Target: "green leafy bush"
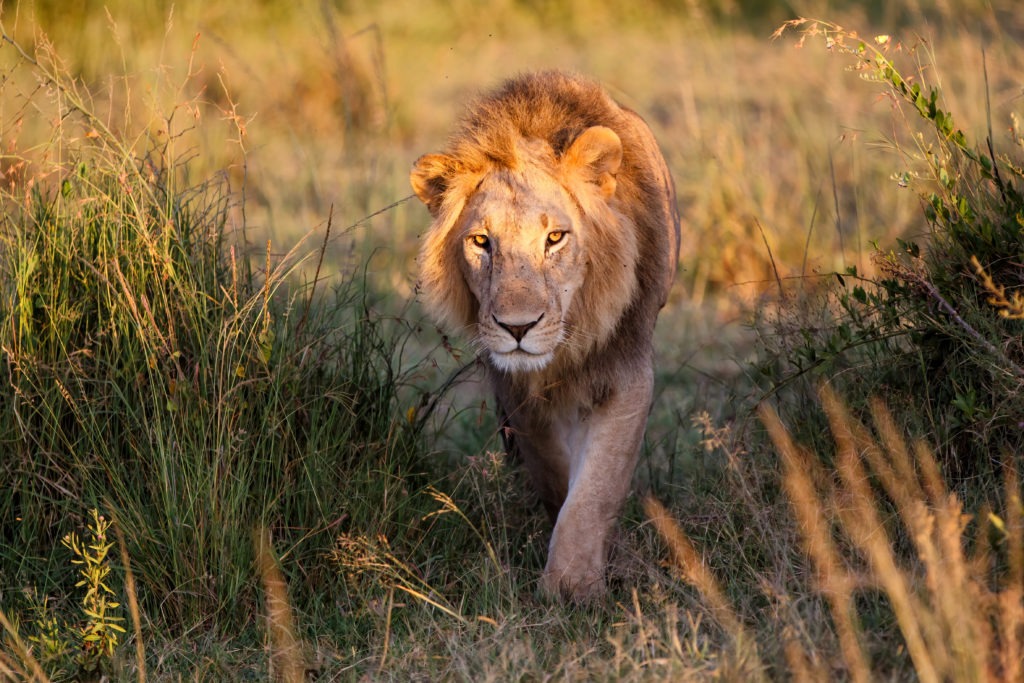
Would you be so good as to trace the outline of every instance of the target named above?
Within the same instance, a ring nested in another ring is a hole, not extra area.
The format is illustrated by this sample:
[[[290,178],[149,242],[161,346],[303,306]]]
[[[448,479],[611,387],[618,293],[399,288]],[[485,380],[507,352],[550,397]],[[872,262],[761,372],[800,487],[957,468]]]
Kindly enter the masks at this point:
[[[797,325],[802,339],[789,350],[795,372],[825,372],[865,396],[872,393],[889,397],[895,406],[908,405],[922,428],[933,434],[950,473],[961,477],[988,469],[1017,447],[1024,422],[1024,325],[1020,315],[1020,295],[1024,282],[1024,203],[1021,161],[997,150],[991,133],[983,146],[974,145],[942,106],[940,90],[901,73],[893,60],[905,50],[886,35],[867,41],[835,24],[802,19],[787,23],[778,31],[801,29],[802,39],[823,40],[829,49],[852,57],[852,70],[882,87],[885,94],[926,124],[923,131],[907,121],[914,148],[897,147],[906,170],[893,174],[899,185],[912,185],[921,197],[923,220],[929,228],[926,241],[899,240],[892,248],[880,246],[875,256],[877,275],[867,277],[852,267],[836,277],[837,285],[829,293],[837,314],[818,326]]]

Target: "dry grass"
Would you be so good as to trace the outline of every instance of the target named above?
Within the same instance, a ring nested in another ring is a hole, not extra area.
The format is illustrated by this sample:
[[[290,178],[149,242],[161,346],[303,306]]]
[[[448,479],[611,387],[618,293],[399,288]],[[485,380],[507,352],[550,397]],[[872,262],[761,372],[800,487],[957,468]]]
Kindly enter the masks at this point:
[[[652,497],[646,497],[643,505],[646,514],[669,549],[675,569],[680,572],[686,582],[694,587],[706,601],[715,620],[720,623],[732,640],[736,648],[748,659],[746,678],[750,680],[762,680],[765,668],[758,658],[755,640],[745,627],[728,600],[718,580],[706,561],[696,550],[690,540],[661,503]],[[640,615],[640,609],[637,603],[635,612]]]
[[[847,667],[854,680],[870,680],[869,660],[863,649],[855,596],[864,591],[880,590],[887,596],[916,671],[922,681],[965,680],[1018,681],[1024,636],[1021,630],[1023,576],[1019,574],[1022,512],[1016,471],[1008,465],[1005,492],[1007,518],[974,519],[964,513],[961,501],[945,487],[931,452],[922,441],[908,445],[880,400],[871,405],[877,437],[873,437],[830,390],[823,388],[822,399],[837,446],[838,482],[830,481],[807,451],[794,444],[776,415],[765,403],[759,413],[783,459],[786,491],[802,531],[805,551],[816,569],[816,588],[828,599]],[[974,520],[976,537],[995,519],[1004,535],[1007,566],[994,561],[987,541],[972,543],[966,535],[968,524]],[[916,553],[907,559],[895,551],[894,533],[907,534]],[[888,504],[894,504],[902,528],[883,516]],[[872,481],[877,481],[889,501],[873,489]],[[833,540],[836,527],[843,532],[839,546]]]
[[[827,680],[840,668],[853,681],[870,681],[891,664],[891,641],[883,654],[871,651],[880,634],[868,631],[865,620],[877,623],[879,604],[872,596],[882,595],[908,653],[912,669],[920,681],[1020,681],[1024,659],[1024,511],[1016,467],[1006,464],[1002,515],[983,510],[967,515],[960,498],[946,487],[930,449],[921,441],[907,442],[881,400],[872,401],[873,432],[855,418],[830,388],[822,387],[821,398],[837,449],[835,475],[827,474],[821,458],[795,442],[773,409],[765,402],[758,412],[782,460],[782,484],[813,573],[809,587],[827,603],[838,647],[834,653],[820,636],[811,643],[795,634],[816,632],[816,626],[776,615],[775,634],[782,633],[785,665],[796,680]],[[743,623],[756,617],[736,612],[703,556],[662,506],[649,498],[644,507],[685,581],[698,591],[708,610],[734,641],[755,645]],[[785,543],[783,529],[776,538],[765,538],[766,543]],[[756,664],[746,673],[748,678],[765,669]],[[798,593],[788,596],[791,603],[802,599]]]
[[[273,540],[268,529],[257,529],[253,534],[253,539],[256,546],[256,555],[263,584],[271,666],[270,674],[273,679],[289,683],[300,683],[305,680],[305,666],[303,660],[302,644],[296,633],[295,618],[288,595],[287,584],[278,565],[278,559],[273,552]]]
[[[2,15],[9,35],[48,53],[47,38],[93,94],[111,127],[173,138],[196,116],[206,120],[195,148],[197,173],[228,168],[238,187],[245,181],[253,241],[286,244],[322,224],[332,204],[343,227],[408,195],[407,171],[416,155],[440,146],[462,102],[469,95],[523,69],[550,67],[577,69],[603,80],[614,94],[651,121],[675,175],[687,228],[683,254],[686,297],[699,305],[709,293],[733,293],[748,298],[775,286],[769,248],[782,277],[813,276],[854,264],[867,273],[871,240],[886,241],[919,225],[917,199],[897,190],[892,176],[908,169],[884,139],[902,137],[886,100],[874,100],[855,79],[841,76],[844,64],[806,53],[826,49],[822,41],[795,50],[791,40],[769,41],[772,24],[726,33],[697,14],[667,14],[657,21],[624,23],[609,6],[593,2],[577,9],[590,15],[586,40],[574,34],[572,20],[552,23],[517,6],[451,9],[402,1],[339,11],[319,0],[233,12],[192,0],[164,13],[125,2],[110,4],[109,16],[85,10],[82,20],[17,4]],[[927,35],[908,32],[903,43],[940,67],[919,77],[942,83],[949,104],[973,134],[987,126],[981,59],[986,51],[993,121],[1002,123],[1013,106],[1022,57],[1012,46],[1014,26],[986,22],[987,36],[960,30],[961,19],[952,12]],[[414,239],[427,220],[419,207],[408,204],[373,222],[373,244],[386,246],[393,256],[376,264],[383,284],[404,295],[410,293]],[[33,127],[54,113],[24,117],[9,98],[2,113],[9,152],[32,145]],[[329,254],[329,273],[346,264],[347,239]]]

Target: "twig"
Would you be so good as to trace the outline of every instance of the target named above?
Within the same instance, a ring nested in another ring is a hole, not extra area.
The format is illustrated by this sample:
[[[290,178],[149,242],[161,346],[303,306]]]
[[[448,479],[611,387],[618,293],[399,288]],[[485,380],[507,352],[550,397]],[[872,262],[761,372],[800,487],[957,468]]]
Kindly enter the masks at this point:
[[[419,433],[425,426],[428,420],[445,394],[455,385],[466,372],[476,367],[478,363],[478,359],[474,357],[452,372],[442,385],[437,389],[423,411],[417,418],[414,427],[414,432]]]
[[[772,251],[769,244],[763,227],[759,220],[755,218],[755,222],[759,230],[767,250],[769,256],[773,271],[780,293],[780,298],[784,298],[784,293],[782,281],[777,268]]]
[[[345,228],[342,233],[345,233],[365,223],[371,219],[386,212],[398,207],[416,196],[415,194],[410,194],[370,214],[359,219],[355,222]]]
[[[1000,358],[1016,376],[1024,378],[1024,369],[1003,353],[999,349],[986,339],[965,320],[960,315],[956,310],[927,279],[908,273],[907,277],[922,286],[939,305],[941,309],[945,312],[973,339],[995,357]]]
[[[316,286],[318,282],[321,269],[333,222],[333,214],[334,204],[331,203],[324,238],[320,248],[318,261],[309,295],[307,299],[305,309],[296,329],[296,336],[301,335],[306,323],[312,302],[314,298]]]

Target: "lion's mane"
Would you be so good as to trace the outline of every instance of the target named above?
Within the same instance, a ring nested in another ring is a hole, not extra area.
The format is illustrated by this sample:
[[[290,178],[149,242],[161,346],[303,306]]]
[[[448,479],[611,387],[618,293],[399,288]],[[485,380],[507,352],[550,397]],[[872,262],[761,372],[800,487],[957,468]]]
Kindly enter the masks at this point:
[[[519,151],[524,140],[543,140],[559,159],[582,132],[596,125],[614,130],[622,142],[622,162],[615,176],[616,190],[609,202],[584,196],[575,198],[588,225],[586,276],[568,320],[576,334],[597,341],[583,357],[566,355],[541,372],[564,388],[567,371],[590,385],[589,391],[600,392],[615,378],[598,377],[617,365],[632,365],[634,349],[648,347],[656,315],[665,302],[677,262],[679,222],[671,179],[649,129],[636,113],[617,104],[597,83],[564,72],[550,71],[522,75],[470,103],[454,130],[444,151],[448,166],[432,179],[435,201],[427,205],[436,220],[425,238],[420,257],[420,284],[426,306],[437,318],[460,328],[475,324],[478,306],[464,280],[459,264],[463,247],[454,230],[460,214],[484,175],[496,169],[520,170],[524,162]],[[633,255],[632,262],[622,264],[621,255]],[[610,302],[626,302],[610,311]]]

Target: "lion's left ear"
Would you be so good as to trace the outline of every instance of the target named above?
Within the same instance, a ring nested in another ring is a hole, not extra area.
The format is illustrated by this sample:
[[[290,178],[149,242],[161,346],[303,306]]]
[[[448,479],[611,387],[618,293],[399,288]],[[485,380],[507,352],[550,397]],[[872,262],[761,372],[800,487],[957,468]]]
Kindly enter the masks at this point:
[[[582,174],[587,182],[591,182],[597,185],[602,196],[607,200],[615,193],[616,187],[615,175],[619,170],[622,159],[622,146],[620,138],[612,129],[602,126],[593,126],[582,132],[573,142],[562,158],[563,168],[571,172]]]
[[[432,215],[436,217],[442,203],[444,195],[448,188],[450,180],[454,175],[457,169],[454,159],[443,154],[426,154],[417,159],[410,174],[410,182],[415,193],[426,206]]]

